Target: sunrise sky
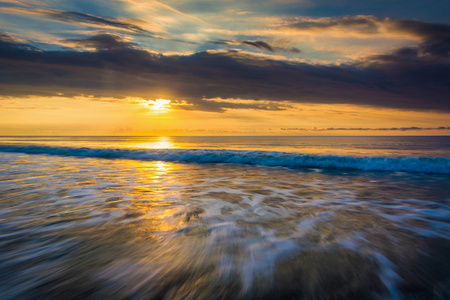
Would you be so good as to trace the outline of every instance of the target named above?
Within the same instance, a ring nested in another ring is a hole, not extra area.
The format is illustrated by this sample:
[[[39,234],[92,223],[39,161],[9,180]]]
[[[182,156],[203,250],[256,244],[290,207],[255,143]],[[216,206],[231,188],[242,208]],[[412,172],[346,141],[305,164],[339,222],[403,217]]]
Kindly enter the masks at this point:
[[[178,0],[154,1],[132,0],[70,1],[9,0],[0,2],[0,135],[450,135],[450,3],[446,0],[386,0],[372,1],[350,0],[325,1],[255,0]]]

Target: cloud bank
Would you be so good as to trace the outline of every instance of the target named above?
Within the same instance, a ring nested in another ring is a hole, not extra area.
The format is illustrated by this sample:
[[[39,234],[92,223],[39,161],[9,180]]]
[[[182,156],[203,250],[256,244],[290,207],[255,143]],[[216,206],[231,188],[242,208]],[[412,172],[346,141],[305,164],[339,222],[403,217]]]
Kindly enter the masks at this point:
[[[74,48],[57,51],[42,50],[25,42],[19,42],[5,33],[0,36],[0,95],[5,96],[52,95],[59,93],[69,96],[87,94],[102,97],[131,97],[154,98],[171,96],[171,100],[188,103],[192,109],[218,111],[238,105],[234,103],[205,101],[212,98],[265,100],[274,102],[351,104],[404,109],[450,111],[450,58],[450,26],[414,21],[383,19],[370,16],[333,18],[297,21],[289,26],[296,30],[323,30],[331,28],[349,28],[364,34],[373,34],[386,27],[392,32],[410,33],[422,40],[416,47],[403,47],[382,55],[372,55],[353,63],[338,65],[322,65],[269,59],[238,50],[201,51],[190,55],[163,55],[139,48],[137,44],[123,39],[117,35],[103,33],[83,38],[64,39],[66,43],[73,43],[76,47],[95,48],[90,51],[81,51]],[[85,14],[59,12],[51,17],[77,22],[89,22],[122,28],[138,33],[144,30],[132,24]],[[245,45],[271,52],[276,50],[271,44],[257,40],[221,40],[216,43]],[[262,106],[247,104],[254,109],[283,109],[282,105]],[[300,52],[297,48],[291,52]]]

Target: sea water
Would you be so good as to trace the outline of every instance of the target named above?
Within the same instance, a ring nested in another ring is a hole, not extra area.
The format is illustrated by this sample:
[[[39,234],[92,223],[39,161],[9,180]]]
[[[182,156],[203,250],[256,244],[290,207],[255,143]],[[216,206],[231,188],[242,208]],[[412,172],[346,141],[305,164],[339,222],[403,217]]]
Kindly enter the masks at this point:
[[[1,137],[0,145],[0,299],[450,299],[450,137]]]

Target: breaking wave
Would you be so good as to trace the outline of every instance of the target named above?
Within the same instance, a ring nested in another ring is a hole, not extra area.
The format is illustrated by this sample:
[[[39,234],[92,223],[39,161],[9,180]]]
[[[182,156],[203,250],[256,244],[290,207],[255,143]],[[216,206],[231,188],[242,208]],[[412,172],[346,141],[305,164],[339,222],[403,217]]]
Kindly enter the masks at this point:
[[[263,151],[227,150],[204,149],[112,149],[63,147],[41,146],[16,146],[0,145],[0,152],[53,155],[98,158],[117,158],[139,160],[178,162],[219,163],[228,163],[286,167],[293,168],[327,168],[352,169],[370,171],[390,171],[432,173],[450,174],[450,158],[440,157],[411,157],[407,156],[395,157],[385,157],[381,156],[367,157],[342,156],[334,155],[321,155]]]

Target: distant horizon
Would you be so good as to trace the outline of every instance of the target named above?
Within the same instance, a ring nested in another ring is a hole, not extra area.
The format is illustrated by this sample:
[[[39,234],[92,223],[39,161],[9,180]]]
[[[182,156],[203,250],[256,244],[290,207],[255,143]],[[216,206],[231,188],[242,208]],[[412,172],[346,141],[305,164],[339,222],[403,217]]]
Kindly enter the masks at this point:
[[[450,137],[450,135],[0,135],[0,137]]]

